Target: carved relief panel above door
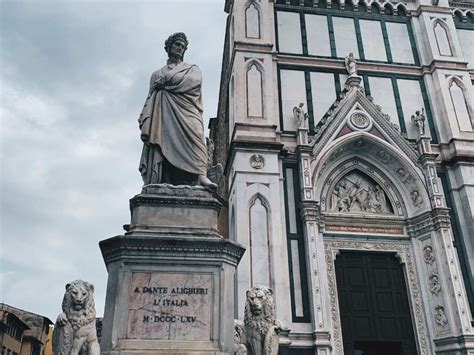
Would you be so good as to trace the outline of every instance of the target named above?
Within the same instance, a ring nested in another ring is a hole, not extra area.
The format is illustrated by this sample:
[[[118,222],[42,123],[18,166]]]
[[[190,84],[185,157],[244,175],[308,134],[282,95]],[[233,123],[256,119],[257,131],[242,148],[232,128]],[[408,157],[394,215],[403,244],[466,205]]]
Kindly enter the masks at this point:
[[[352,213],[356,212],[382,214],[394,214],[390,201],[381,186],[368,176],[357,170],[353,170],[341,178],[334,188],[331,195],[330,210],[336,212],[348,212]]]

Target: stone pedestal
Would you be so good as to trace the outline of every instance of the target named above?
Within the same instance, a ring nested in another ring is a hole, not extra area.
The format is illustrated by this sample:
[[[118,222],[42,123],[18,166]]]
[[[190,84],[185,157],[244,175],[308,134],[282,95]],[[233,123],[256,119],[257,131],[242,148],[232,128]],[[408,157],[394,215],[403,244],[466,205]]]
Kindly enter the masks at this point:
[[[217,230],[217,217],[221,204],[211,193],[199,187],[160,185],[148,185],[141,193],[130,200],[131,224],[126,226],[126,233],[100,242],[100,247],[109,273],[101,344],[102,354],[233,354],[234,283],[233,274],[244,252],[243,247],[220,236]]]
[[[345,85],[345,89],[348,90],[353,87],[359,87],[362,80],[362,77],[357,75],[350,75],[346,80]]]

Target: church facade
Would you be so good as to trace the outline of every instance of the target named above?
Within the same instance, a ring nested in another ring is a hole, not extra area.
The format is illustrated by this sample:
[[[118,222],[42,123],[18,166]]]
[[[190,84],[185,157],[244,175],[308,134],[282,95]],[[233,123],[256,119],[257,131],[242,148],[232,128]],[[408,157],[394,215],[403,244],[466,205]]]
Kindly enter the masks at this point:
[[[286,328],[280,336],[280,354],[474,354],[473,308],[474,304],[474,3],[442,0],[419,0],[406,2],[341,0],[226,0],[225,7],[228,17],[222,68],[218,115],[210,121],[210,135],[216,147],[213,158],[225,166],[226,179],[219,188],[227,203],[226,223],[229,237],[248,248],[236,272],[235,318],[243,317],[246,291],[258,283],[271,287],[275,295],[277,316]]]

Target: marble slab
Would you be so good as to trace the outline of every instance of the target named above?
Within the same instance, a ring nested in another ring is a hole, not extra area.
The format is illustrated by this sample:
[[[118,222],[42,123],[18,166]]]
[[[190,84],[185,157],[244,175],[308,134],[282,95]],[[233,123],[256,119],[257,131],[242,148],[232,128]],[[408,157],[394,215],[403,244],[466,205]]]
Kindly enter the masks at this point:
[[[210,341],[212,336],[213,278],[213,274],[199,273],[159,273],[133,272],[128,301],[128,316],[127,339],[179,340],[189,340]]]

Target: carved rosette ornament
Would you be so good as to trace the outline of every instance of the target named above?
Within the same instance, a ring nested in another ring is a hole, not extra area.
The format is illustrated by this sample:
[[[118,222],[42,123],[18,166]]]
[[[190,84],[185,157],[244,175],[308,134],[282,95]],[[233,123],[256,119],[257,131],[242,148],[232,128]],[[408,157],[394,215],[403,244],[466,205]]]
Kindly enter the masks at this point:
[[[260,154],[255,154],[250,157],[250,166],[255,169],[259,169],[257,170],[264,168],[265,164],[265,160],[263,156]]]
[[[428,245],[429,246],[425,246],[423,250],[423,258],[425,262],[426,263],[431,265],[435,261],[435,257],[434,255],[432,246]]]
[[[350,116],[349,121],[350,125],[354,128],[359,130],[363,130],[369,128],[371,122],[369,118],[365,113],[359,112],[355,112]]]

